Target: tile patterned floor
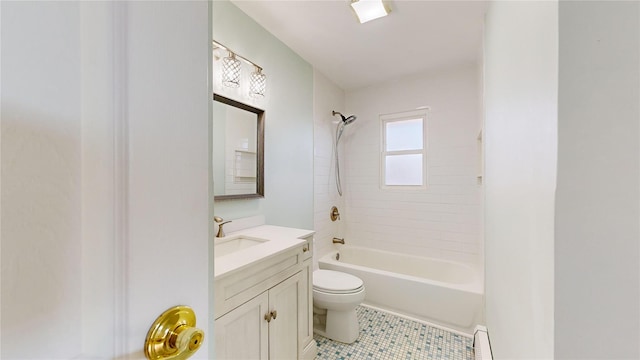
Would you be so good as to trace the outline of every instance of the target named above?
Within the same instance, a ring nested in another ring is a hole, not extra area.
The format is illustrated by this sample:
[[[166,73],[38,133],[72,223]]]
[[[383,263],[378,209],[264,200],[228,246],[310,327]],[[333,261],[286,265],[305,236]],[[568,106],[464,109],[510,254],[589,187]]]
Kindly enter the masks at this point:
[[[357,314],[361,330],[358,340],[352,344],[345,344],[333,341],[318,335],[313,335],[319,347],[316,360],[405,360],[430,359],[469,360],[473,359],[472,339],[387,313],[359,305],[357,309]]]

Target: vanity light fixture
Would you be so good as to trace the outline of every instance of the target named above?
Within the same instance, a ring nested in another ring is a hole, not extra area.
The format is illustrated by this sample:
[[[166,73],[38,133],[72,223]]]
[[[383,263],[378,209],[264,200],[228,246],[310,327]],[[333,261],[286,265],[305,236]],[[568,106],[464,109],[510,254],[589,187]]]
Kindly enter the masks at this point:
[[[241,64],[233,52],[229,51],[229,56],[224,58],[223,59],[222,78],[222,82],[225,86],[232,87],[239,87],[240,83]]]
[[[391,10],[384,4],[382,0],[351,0],[351,6],[355,13],[361,23],[363,23],[383,17],[389,14]]]
[[[242,71],[241,61],[243,61],[254,67],[255,71],[248,75],[250,81],[249,84],[249,95],[252,97],[264,97],[266,90],[266,75],[262,72],[263,68],[244,57],[236,53],[227,47],[214,40],[213,42],[213,50],[221,49],[227,51],[229,55],[221,59],[222,61],[222,84],[228,87],[238,88],[240,85],[241,77],[246,80],[246,77],[241,75]],[[220,60],[220,58],[215,51],[214,54],[214,60]]]
[[[264,97],[266,88],[266,75],[262,73],[262,69],[259,66],[255,65],[255,72],[252,73],[250,79],[250,95],[254,97]]]

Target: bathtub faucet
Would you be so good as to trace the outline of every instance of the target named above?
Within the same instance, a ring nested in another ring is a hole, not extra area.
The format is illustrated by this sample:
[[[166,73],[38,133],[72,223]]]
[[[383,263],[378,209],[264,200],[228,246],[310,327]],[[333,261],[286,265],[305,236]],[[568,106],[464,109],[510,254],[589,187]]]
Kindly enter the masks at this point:
[[[334,237],[332,242],[335,244],[345,244],[344,238],[338,238]]]

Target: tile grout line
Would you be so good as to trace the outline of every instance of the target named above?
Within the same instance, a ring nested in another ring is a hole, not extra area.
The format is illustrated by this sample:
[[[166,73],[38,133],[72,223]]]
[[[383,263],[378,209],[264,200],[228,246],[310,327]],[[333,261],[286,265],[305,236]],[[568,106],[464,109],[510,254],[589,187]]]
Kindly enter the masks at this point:
[[[357,313],[361,330],[358,339],[354,344],[343,344],[318,335],[313,336],[318,345],[318,353],[316,359],[321,360],[335,359],[358,360],[434,359],[469,360],[473,359],[472,338],[431,326],[427,324],[366,306],[358,306]]]

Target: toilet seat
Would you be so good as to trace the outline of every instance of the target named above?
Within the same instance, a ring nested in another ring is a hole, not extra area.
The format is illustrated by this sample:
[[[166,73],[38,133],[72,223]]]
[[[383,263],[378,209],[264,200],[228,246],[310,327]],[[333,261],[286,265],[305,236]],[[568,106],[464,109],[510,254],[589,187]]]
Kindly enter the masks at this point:
[[[364,284],[361,279],[353,275],[341,272],[329,270],[316,270],[313,274],[313,290],[329,294],[351,294],[359,292],[363,290]]]

